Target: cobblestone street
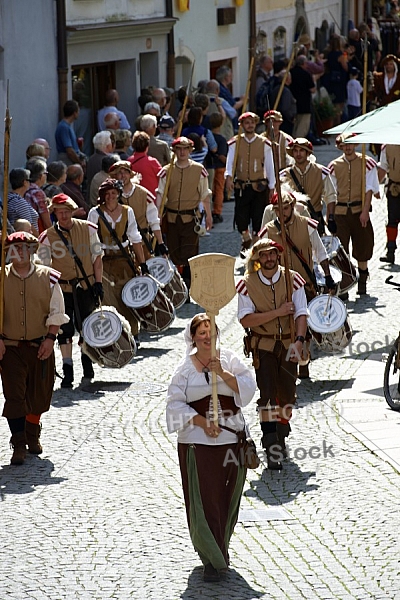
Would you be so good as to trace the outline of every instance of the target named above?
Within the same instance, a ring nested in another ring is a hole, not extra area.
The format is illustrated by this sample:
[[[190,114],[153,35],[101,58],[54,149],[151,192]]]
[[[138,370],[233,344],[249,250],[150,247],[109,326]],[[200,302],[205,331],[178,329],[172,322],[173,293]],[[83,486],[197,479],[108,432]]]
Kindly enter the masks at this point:
[[[159,336],[144,334],[135,361],[120,370],[95,368],[95,382],[80,386],[81,366],[75,349],[76,388],[62,391],[57,378],[51,410],[43,416],[43,454],[38,457],[29,455],[23,467],[10,466],[9,432],[5,418],[0,420],[0,477],[2,546],[0,600],[179,600],[321,599],[364,600],[400,599],[400,476],[400,414],[390,410],[383,397],[383,357],[398,334],[399,294],[384,281],[390,273],[400,283],[400,266],[386,266],[378,261],[385,248],[386,200],[374,200],[372,218],[375,231],[375,247],[367,296],[357,297],[353,288],[347,305],[354,339],[343,355],[328,355],[315,351],[309,380],[300,381],[289,441],[290,456],[281,472],[269,472],[264,465],[248,473],[240,516],[230,548],[231,570],[219,584],[203,583],[201,564],[192,547],[187,528],[176,448],[176,436],[167,435],[165,420],[165,395],[171,375],[184,352],[183,329],[188,319],[201,310],[193,301],[180,309],[171,329]],[[238,233],[232,230],[233,202],[224,205],[224,221],[201,240],[201,252],[223,252],[238,257],[240,242]],[[236,318],[236,298],[217,317],[222,343],[242,356],[243,331]],[[260,434],[254,402],[244,410],[258,446]],[[318,161],[325,165],[338,154],[333,144],[316,148]],[[236,276],[243,274],[243,261],[236,258]],[[57,348],[57,367],[61,373],[61,359]]]

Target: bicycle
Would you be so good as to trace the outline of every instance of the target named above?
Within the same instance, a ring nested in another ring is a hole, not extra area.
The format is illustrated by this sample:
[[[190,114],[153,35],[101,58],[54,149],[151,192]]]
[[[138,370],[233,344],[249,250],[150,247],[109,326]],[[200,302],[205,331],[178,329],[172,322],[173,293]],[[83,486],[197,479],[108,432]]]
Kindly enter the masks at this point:
[[[399,335],[393,344],[387,357],[384,372],[384,384],[383,386],[385,399],[390,408],[395,411],[400,411],[400,332]],[[400,291],[400,284],[391,281],[394,276],[389,276],[384,282],[395,286],[398,291]]]

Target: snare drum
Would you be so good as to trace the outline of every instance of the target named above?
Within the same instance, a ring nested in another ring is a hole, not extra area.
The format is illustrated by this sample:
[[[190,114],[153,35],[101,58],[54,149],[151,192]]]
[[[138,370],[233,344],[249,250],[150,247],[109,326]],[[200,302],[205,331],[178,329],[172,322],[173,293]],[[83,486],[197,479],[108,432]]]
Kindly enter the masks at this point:
[[[348,318],[346,306],[338,297],[327,294],[315,297],[308,305],[309,316],[308,319],[308,326],[311,332],[313,338],[322,351],[332,354],[339,354],[343,352],[352,339],[352,329]]]
[[[328,256],[329,262],[342,272],[342,278],[339,287],[339,294],[342,294],[350,290],[358,282],[358,273],[356,267],[351,261],[348,255],[341,244],[339,238],[334,236],[322,236],[321,239],[325,247]]]
[[[171,301],[176,310],[179,308],[186,302],[188,295],[188,290],[183,280],[175,266],[172,262],[162,257],[153,257],[148,260],[147,264],[151,274],[162,285],[164,293]]]
[[[114,307],[102,307],[94,311],[83,321],[82,328],[83,344],[82,348],[83,352],[89,356],[91,360],[103,367],[116,368],[121,368],[130,362],[136,353],[136,344],[134,338],[131,333],[129,323],[118,313]]]
[[[334,236],[321,236],[321,240],[324,246],[327,253],[328,259],[330,260],[335,256],[336,256],[338,250],[341,244],[339,238],[338,238]]]
[[[141,322],[142,328],[149,332],[161,332],[166,330],[172,323],[175,317],[175,309],[171,301],[159,287],[154,279],[145,275],[134,278],[127,282],[123,288],[122,293],[122,299],[125,305],[130,308]]]
[[[325,279],[325,275],[323,270],[321,266],[314,262],[314,272],[316,279],[317,284],[320,290],[326,290]],[[342,279],[342,275],[341,271],[337,268],[329,264],[330,273],[333,280],[336,285],[335,292],[337,290]]]
[[[331,262],[338,268],[342,271],[342,278],[341,282],[339,286],[339,295],[349,291],[353,287],[355,286],[358,280],[358,273],[357,269],[350,259],[348,255],[342,246],[340,246],[337,252],[336,256],[333,257]]]

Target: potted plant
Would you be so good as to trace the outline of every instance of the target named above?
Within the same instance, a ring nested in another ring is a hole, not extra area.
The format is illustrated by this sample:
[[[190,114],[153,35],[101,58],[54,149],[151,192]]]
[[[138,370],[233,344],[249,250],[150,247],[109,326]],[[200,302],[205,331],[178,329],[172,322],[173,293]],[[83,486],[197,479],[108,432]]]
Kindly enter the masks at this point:
[[[314,112],[315,114],[317,131],[319,136],[323,135],[323,131],[327,130],[333,126],[336,110],[331,97],[327,94],[325,95],[317,94],[313,101]]]

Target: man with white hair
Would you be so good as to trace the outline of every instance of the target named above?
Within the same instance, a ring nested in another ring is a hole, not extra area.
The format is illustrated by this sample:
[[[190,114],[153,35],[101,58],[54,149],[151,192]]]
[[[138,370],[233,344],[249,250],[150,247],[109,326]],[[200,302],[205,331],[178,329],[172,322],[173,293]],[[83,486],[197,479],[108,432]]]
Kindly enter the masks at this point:
[[[155,158],[160,162],[161,166],[164,166],[170,163],[171,157],[170,149],[167,143],[155,137],[157,126],[157,118],[153,115],[147,114],[142,116],[140,123],[141,130],[149,135],[150,139],[150,143],[148,153],[148,155]]]
[[[117,130],[119,129],[120,119],[118,114],[113,112],[111,112],[106,114],[104,118],[104,122],[106,127],[106,130]]]
[[[110,131],[99,131],[93,138],[94,152],[90,157],[87,164],[87,189],[90,190],[90,184],[94,175],[100,171],[102,166],[102,160],[105,155],[112,153],[113,147],[111,135]]]
[[[43,146],[45,153],[45,157],[46,161],[49,159],[50,153],[51,148],[48,141],[44,138],[37,138],[31,143],[36,144],[38,144],[42,146]]]

